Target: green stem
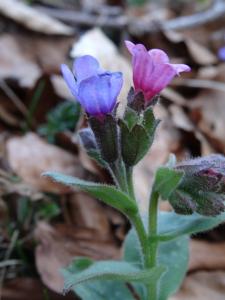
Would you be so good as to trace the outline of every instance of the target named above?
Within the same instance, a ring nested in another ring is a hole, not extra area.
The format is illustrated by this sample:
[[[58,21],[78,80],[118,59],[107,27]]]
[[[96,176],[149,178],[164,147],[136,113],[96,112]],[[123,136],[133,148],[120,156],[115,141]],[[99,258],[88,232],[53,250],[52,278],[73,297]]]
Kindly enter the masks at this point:
[[[118,186],[123,192],[127,193],[128,190],[126,176],[126,170],[124,164],[121,160],[119,160],[113,163],[109,164],[109,168],[111,175],[113,178],[115,182]]]
[[[157,263],[157,257],[158,243],[156,239],[151,239],[151,237],[153,237],[157,236],[157,230],[158,210],[158,202],[159,196],[157,192],[153,189],[149,204],[149,222],[148,226],[149,234],[149,255],[147,259],[146,269],[147,268],[152,268],[156,267]],[[157,300],[157,284],[158,283],[154,282],[149,284],[147,288],[148,290],[148,295],[147,300]]]
[[[135,201],[135,196],[133,182],[133,168],[128,166],[126,166],[126,174],[127,180],[128,192],[131,198],[132,197]]]
[[[143,255],[144,262],[145,266],[147,263],[148,254],[147,256],[148,249],[148,237],[145,229],[144,226],[143,222],[139,213],[132,217],[132,223],[137,233],[138,238],[141,246],[141,248]]]

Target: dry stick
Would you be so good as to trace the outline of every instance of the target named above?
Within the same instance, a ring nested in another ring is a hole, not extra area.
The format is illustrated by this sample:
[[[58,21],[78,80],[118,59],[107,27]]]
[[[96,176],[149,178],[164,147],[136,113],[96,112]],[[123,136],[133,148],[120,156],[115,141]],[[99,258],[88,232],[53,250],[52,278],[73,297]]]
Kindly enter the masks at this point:
[[[211,89],[223,92],[225,93],[225,83],[217,81],[212,80],[198,79],[181,79],[183,80],[178,80],[173,82],[172,85],[175,86],[184,86],[198,88],[202,88]]]
[[[75,25],[96,26],[103,27],[118,28],[120,29],[126,26],[128,22],[128,18],[124,15],[120,16],[115,16],[111,17],[108,15],[101,14],[97,15],[92,14],[87,12],[82,12],[68,10],[49,8],[41,6],[35,6],[36,8],[44,13],[45,13],[52,17],[69,24]]]
[[[225,2],[222,0],[214,0],[211,6],[207,10],[188,16],[179,17],[174,19],[161,22],[158,20],[156,25],[156,20],[151,20],[146,22],[123,15],[120,15],[111,17],[108,15],[94,15],[90,13],[86,12],[80,12],[47,8],[38,6],[37,8],[45,13],[62,21],[74,25],[98,26],[103,27],[117,28],[121,29],[127,27],[128,31],[133,34],[138,35],[147,33],[151,33],[163,30],[181,30],[195,27],[200,26],[213,21],[217,19],[222,18],[225,14]]]
[[[19,231],[17,230],[16,229],[13,233],[10,243],[9,247],[6,252],[5,254],[4,261],[9,260],[9,259],[14,248],[19,235]],[[3,283],[6,272],[6,267],[4,267],[2,271],[0,273],[0,300],[2,299],[2,291]]]
[[[23,103],[22,101],[14,92],[7,84],[4,80],[0,80],[0,87],[8,97],[14,104],[23,115],[26,116],[28,115],[28,111],[26,107]]]
[[[147,33],[156,32],[160,30],[181,30],[188,29],[206,24],[221,18],[225,15],[225,2],[222,0],[214,0],[212,4],[208,9],[198,13],[188,16],[179,17],[174,19],[162,22],[158,22],[160,26],[153,26],[153,21],[146,22],[144,23],[139,20],[137,20],[128,24],[128,28],[131,33],[138,34],[143,34]]]

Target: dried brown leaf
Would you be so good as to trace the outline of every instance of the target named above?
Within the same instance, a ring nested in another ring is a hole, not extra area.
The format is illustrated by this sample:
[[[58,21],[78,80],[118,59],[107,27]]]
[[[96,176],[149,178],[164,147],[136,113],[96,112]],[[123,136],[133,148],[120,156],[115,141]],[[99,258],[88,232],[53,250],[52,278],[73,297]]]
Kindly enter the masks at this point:
[[[10,138],[7,142],[6,147],[9,163],[14,172],[19,176],[27,183],[40,190],[59,193],[68,192],[68,188],[62,187],[62,185],[54,183],[46,178],[41,177],[41,174],[46,171],[57,171],[68,175],[80,177],[84,177],[84,171],[77,158],[68,152],[56,146],[48,144],[34,133],[29,133],[22,137],[16,137]]]
[[[33,8],[19,1],[13,0],[0,0],[0,13],[9,18],[23,25],[31,30],[47,34],[58,35],[72,35],[74,32],[72,28],[48,16],[41,12],[39,12]]]
[[[59,270],[62,268],[67,266],[75,256],[86,256],[97,260],[102,259],[106,259],[119,258],[120,254],[120,250],[110,238],[103,240],[100,232],[93,229],[83,228],[83,229],[68,225],[60,224],[54,227],[42,222],[38,226],[36,230],[36,237],[39,242],[35,255],[36,257],[36,265],[43,282],[52,290],[57,292],[61,292],[63,287],[63,279],[60,274]]]

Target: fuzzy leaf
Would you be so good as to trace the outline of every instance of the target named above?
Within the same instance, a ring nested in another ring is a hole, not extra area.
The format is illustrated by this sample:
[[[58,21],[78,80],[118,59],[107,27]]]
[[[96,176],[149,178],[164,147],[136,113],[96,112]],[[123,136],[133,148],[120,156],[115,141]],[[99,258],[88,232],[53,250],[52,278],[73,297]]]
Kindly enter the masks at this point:
[[[89,263],[91,261],[84,258],[80,258],[82,259],[75,260],[72,266],[69,267],[69,273],[66,269],[62,271],[65,280],[64,284],[64,288],[65,292],[67,292],[77,285],[91,281],[96,280],[112,280],[130,282],[141,282],[146,283],[152,280],[157,280],[160,276],[164,270],[164,268],[159,266],[150,270],[141,270],[133,265],[127,262],[121,261],[101,261]],[[81,264],[82,266],[80,273],[76,271],[78,263],[78,268]],[[86,264],[87,268],[82,267]],[[72,268],[75,271],[71,272]]]
[[[155,181],[154,183],[154,187],[155,191],[157,191],[164,200],[168,200],[168,199],[173,192],[178,186],[182,180],[184,175],[184,173],[183,171],[179,171],[165,167],[161,167],[157,170],[156,175]]]
[[[77,187],[84,191],[88,192],[92,196],[97,198],[107,204],[110,205],[127,215],[136,214],[138,209],[134,201],[129,198],[126,194],[120,191],[113,186],[90,182],[79,179],[75,177],[68,176],[55,172],[47,172],[42,175],[52,178],[55,181],[63,184],[69,186]]]
[[[210,230],[225,221],[225,212],[215,217],[208,217],[202,216],[196,213],[190,216],[180,215],[173,212],[161,212],[159,222],[159,231],[161,236],[161,240],[165,240],[174,239],[182,235],[190,234],[194,234],[205,231]]]
[[[131,292],[128,288],[124,282],[119,281],[101,280],[96,281],[90,281],[77,285],[73,287],[73,291],[83,300],[103,300],[108,299],[109,294],[111,300],[119,300],[123,299],[130,300],[135,300]],[[93,260],[86,258],[77,258],[72,264],[63,271],[65,278],[72,276],[76,273],[79,274],[93,264]]]
[[[171,241],[169,241],[159,244],[158,260],[158,264],[163,265],[168,268],[162,275],[159,280],[159,300],[166,300],[171,295],[177,291],[183,280],[186,273],[188,262],[188,236],[183,236]],[[137,238],[136,232],[132,229],[127,236],[124,243],[124,260],[125,260],[131,263],[134,263],[140,266],[143,264],[143,260],[140,247]],[[146,289],[144,285],[142,285],[141,299],[146,300]],[[159,218],[161,220],[161,214]],[[139,291],[141,290],[139,285]]]

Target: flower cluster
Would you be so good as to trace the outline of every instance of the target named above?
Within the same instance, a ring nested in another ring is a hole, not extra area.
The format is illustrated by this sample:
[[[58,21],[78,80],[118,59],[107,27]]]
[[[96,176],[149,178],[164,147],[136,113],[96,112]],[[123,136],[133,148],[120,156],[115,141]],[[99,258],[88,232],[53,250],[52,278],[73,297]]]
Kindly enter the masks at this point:
[[[116,101],[122,87],[122,74],[118,72],[108,72],[102,69],[96,59],[90,56],[84,56],[76,59],[72,73],[67,66],[62,65],[62,72],[66,82],[75,98],[79,101],[86,113],[89,127],[79,130],[80,139],[89,156],[104,168],[108,170],[114,183],[110,185],[97,182],[92,182],[54,172],[48,172],[44,175],[50,177],[56,181],[72,187],[76,187],[120,211],[129,219],[132,228],[125,240],[122,260],[99,261],[95,262],[85,257],[77,258],[68,268],[63,270],[63,275],[65,282],[64,291],[73,290],[82,299],[134,299],[149,300],[168,299],[177,291],[186,272],[188,265],[188,237],[192,234],[211,229],[225,220],[225,157],[221,155],[210,155],[203,158],[198,158],[176,163],[176,158],[172,155],[167,164],[159,167],[156,171],[150,193],[148,204],[149,208],[143,216],[140,211],[133,184],[133,167],[143,158],[150,148],[153,142],[156,129],[159,123],[154,114],[154,106],[159,98],[158,93],[169,84],[172,79],[181,72],[186,72],[191,69],[185,64],[171,64],[166,53],[158,49],[153,49],[149,51],[141,44],[136,45],[127,41],[126,45],[132,56],[133,76],[133,86],[130,90],[123,116],[118,117],[116,113]],[[169,201],[174,211],[166,212],[159,212],[159,199]],[[103,280],[97,285],[95,280]]]
[[[99,65],[98,61],[93,57],[89,55],[86,55],[75,60],[72,73],[66,65],[62,65],[61,69],[64,78],[72,94],[80,103],[88,115],[101,117],[113,111],[122,86],[123,81],[121,72],[109,72],[102,69]],[[134,45],[132,42],[126,41],[126,45],[129,51],[132,55],[133,79],[134,87],[136,93],[141,92],[143,93],[145,101],[148,102],[152,100],[152,98],[168,85],[173,78],[180,73],[190,71],[190,67],[184,64],[173,64],[169,63],[169,59],[166,53],[159,49],[154,49],[147,51],[143,44]]]

